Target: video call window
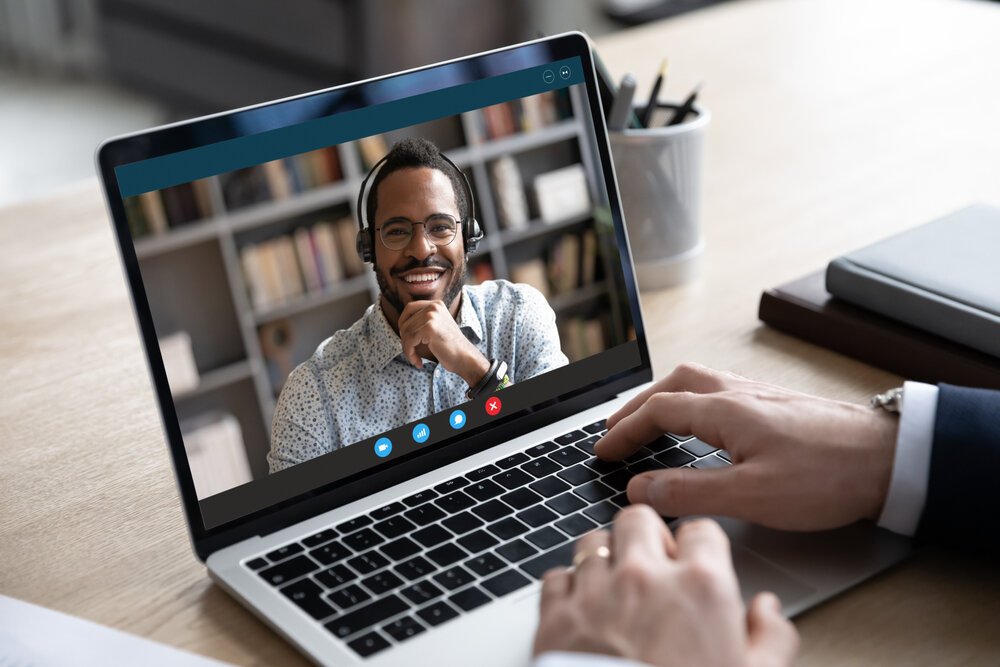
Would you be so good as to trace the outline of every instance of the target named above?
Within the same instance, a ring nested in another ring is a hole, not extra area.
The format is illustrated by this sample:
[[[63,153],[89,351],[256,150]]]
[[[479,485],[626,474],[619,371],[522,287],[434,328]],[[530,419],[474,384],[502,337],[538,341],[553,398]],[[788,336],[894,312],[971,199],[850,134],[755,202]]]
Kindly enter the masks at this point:
[[[482,363],[504,362],[507,379],[481,388],[500,397],[526,379],[618,346],[634,338],[617,247],[582,85],[576,85],[127,198],[125,206],[198,496],[202,499],[439,412],[460,408]],[[397,145],[408,143],[439,151],[465,174],[482,236],[475,252],[465,255],[461,204],[466,182],[449,166],[438,169],[448,202],[438,205],[389,196],[421,185],[398,179],[403,167],[377,181],[375,227],[392,205],[406,215],[391,214],[397,226],[373,231],[372,242],[380,245],[373,264],[364,262],[357,252],[359,190],[369,171]],[[444,357],[420,370],[393,353],[391,320],[406,321],[410,301],[444,301],[449,289],[457,290],[456,326],[482,355],[477,365]],[[404,236],[416,245],[423,236],[423,252],[390,251]]]

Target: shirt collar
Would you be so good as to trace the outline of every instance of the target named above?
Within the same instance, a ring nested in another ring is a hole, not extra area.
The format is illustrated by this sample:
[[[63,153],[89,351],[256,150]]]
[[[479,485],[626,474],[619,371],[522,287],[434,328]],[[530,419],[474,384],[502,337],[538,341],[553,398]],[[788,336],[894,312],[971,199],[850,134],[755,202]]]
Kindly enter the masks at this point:
[[[463,286],[458,323],[460,327],[469,339],[474,343],[480,342],[483,338],[483,334],[481,322],[477,312],[472,304],[468,294]]]

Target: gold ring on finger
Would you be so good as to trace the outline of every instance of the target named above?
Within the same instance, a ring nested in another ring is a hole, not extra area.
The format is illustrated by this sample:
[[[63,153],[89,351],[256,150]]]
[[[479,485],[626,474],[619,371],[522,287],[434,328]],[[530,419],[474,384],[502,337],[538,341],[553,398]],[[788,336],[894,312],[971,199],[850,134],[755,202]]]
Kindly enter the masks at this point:
[[[591,558],[595,558],[610,559],[611,555],[610,549],[606,545],[601,545],[594,549],[585,551],[582,551],[575,554],[572,562],[573,568],[578,568],[587,560]]]

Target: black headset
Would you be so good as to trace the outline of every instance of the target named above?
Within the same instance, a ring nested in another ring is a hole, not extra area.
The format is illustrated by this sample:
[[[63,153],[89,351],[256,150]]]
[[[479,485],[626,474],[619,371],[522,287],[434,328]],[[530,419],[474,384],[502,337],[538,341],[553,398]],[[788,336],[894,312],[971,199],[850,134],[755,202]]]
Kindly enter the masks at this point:
[[[389,153],[374,165],[361,183],[358,197],[357,208],[360,226],[356,242],[356,247],[358,255],[363,262],[371,264],[374,260],[375,233],[370,221],[367,220],[365,189],[369,181],[388,158]],[[462,219],[461,224],[464,251],[466,255],[474,253],[483,237],[484,233],[476,218],[475,199],[467,176],[452,160],[442,153],[438,153],[441,158],[451,166],[460,177],[466,193],[470,214]]]

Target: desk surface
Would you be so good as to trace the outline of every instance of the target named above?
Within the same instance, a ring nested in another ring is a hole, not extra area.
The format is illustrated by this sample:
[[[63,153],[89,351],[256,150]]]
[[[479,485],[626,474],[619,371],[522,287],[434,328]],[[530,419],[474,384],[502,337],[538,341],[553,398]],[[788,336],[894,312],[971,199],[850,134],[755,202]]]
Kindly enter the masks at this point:
[[[818,394],[854,402],[899,382],[900,378],[765,328],[755,318],[760,291],[821,267],[833,256],[978,200],[1000,204],[996,167],[1000,151],[1000,5],[959,0],[743,0],[600,39],[597,46],[614,75],[633,70],[646,91],[663,55],[672,61],[665,97],[680,97],[704,79],[702,102],[714,112],[708,135],[703,214],[708,246],[702,278],[685,286],[644,295],[643,306],[657,375],[689,359]],[[0,593],[64,611],[166,643],[239,664],[304,664],[302,657],[209,581],[190,548],[117,256],[96,181],[0,214],[0,444],[2,499],[0,528]],[[1000,649],[1000,577],[985,565],[953,554],[929,552],[801,616],[797,622],[803,639],[800,664],[994,664]]]

